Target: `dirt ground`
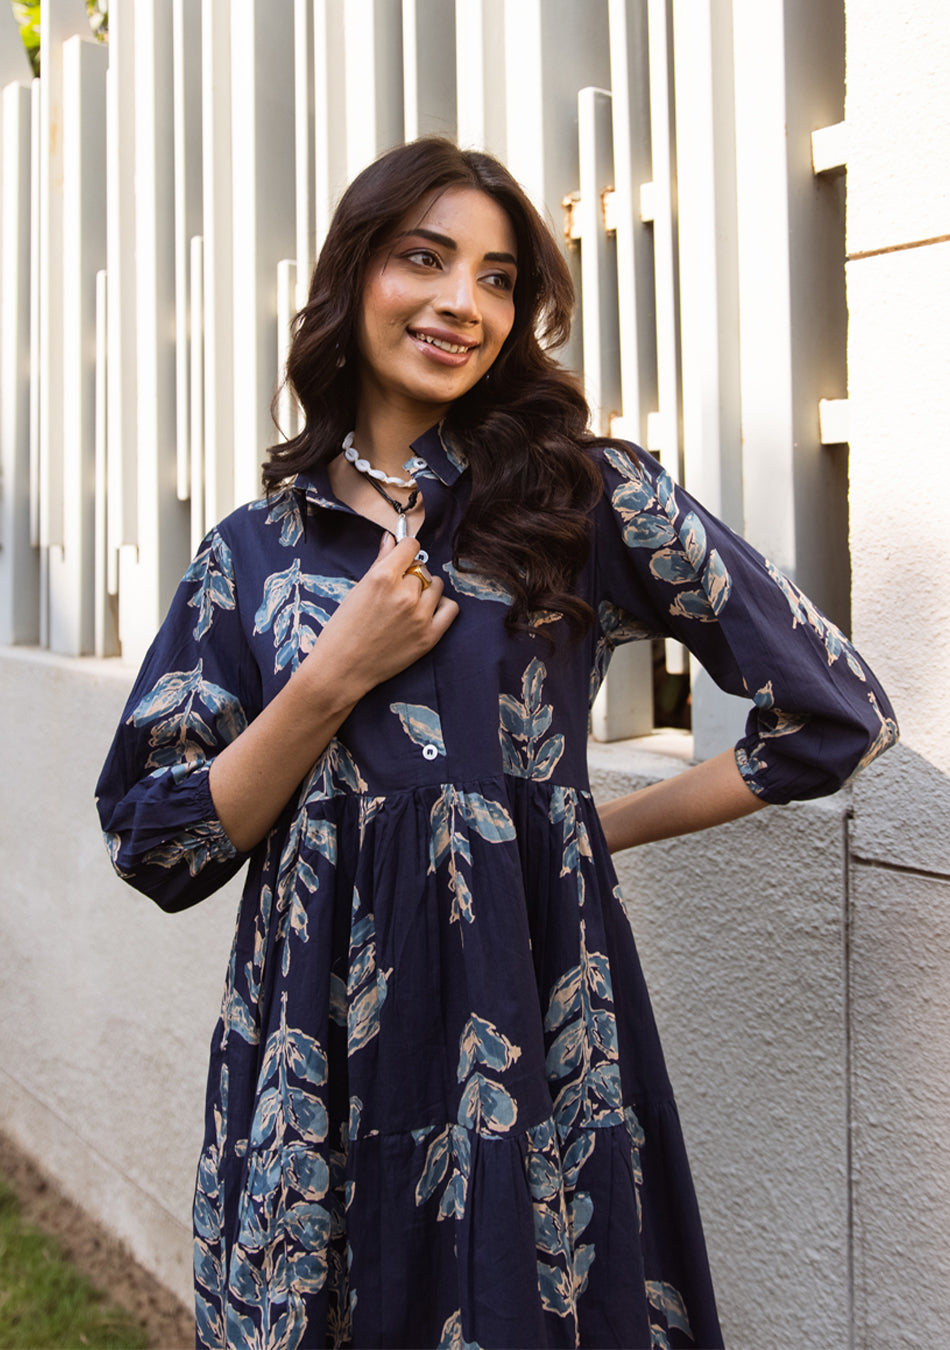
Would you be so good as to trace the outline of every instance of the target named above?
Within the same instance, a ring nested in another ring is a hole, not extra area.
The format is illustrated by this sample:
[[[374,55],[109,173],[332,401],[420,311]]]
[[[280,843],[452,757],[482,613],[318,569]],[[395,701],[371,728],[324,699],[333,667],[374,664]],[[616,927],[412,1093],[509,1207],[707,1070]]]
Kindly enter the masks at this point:
[[[0,1134],[0,1170],[18,1199],[27,1223],[57,1238],[67,1256],[96,1286],[137,1317],[148,1328],[152,1350],[190,1350],[194,1345],[194,1323],[190,1310],[185,1309],[178,1299],[133,1259],[123,1245],[79,1208],[66,1199],[25,1154]]]

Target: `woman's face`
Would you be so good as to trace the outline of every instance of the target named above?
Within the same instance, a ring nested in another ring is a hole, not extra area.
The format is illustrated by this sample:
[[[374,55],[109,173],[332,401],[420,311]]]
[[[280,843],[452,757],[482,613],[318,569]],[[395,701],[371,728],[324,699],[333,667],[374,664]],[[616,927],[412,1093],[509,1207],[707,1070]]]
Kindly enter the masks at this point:
[[[515,233],[507,213],[491,198],[475,188],[452,188],[426,196],[402,218],[389,239],[370,262],[363,292],[358,331],[361,416],[386,409],[417,417],[425,427],[436,421],[491,368],[513,324],[517,265]]]

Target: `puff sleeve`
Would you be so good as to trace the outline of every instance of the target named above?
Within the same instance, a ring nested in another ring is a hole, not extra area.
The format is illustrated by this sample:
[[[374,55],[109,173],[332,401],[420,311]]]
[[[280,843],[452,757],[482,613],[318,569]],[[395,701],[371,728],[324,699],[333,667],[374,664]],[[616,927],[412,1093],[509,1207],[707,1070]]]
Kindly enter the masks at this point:
[[[613,445],[601,451],[605,491],[595,529],[596,572],[601,636],[607,647],[650,633],[677,638],[694,654],[722,690],[752,699],[745,732],[735,748],[737,765],[750,790],[767,802],[780,803],[830,794],[896,740],[899,732],[889,700],[867,665],[843,634],[781,572],[679,487],[650,455],[632,446],[630,455]]]
[[[241,626],[232,552],[224,537],[216,529],[206,537],[178,589],[166,619],[147,654],[124,711],[96,789],[98,811],[110,856],[118,874],[169,912],[183,909],[205,898],[238,871],[245,859],[230,842],[215,812],[208,781],[210,766],[217,753],[241,732],[260,709],[260,682]]]

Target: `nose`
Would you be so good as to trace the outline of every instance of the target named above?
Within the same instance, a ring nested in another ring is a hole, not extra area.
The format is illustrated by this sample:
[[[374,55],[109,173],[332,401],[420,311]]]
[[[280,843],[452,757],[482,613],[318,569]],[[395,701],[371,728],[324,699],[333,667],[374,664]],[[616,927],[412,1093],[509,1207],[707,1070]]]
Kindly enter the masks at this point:
[[[455,318],[458,322],[472,323],[477,322],[480,318],[476,279],[466,267],[457,266],[448,269],[442,274],[443,282],[437,302],[437,309],[442,313]]]

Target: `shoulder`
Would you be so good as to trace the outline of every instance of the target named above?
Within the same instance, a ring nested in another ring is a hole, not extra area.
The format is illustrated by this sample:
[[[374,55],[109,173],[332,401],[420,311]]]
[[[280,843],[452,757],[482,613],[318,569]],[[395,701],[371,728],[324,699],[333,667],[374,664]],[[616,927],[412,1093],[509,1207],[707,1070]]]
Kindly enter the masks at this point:
[[[219,538],[232,549],[246,551],[272,546],[291,548],[300,541],[304,528],[305,498],[301,490],[291,483],[263,497],[244,504],[230,513],[210,531],[205,542]]]

